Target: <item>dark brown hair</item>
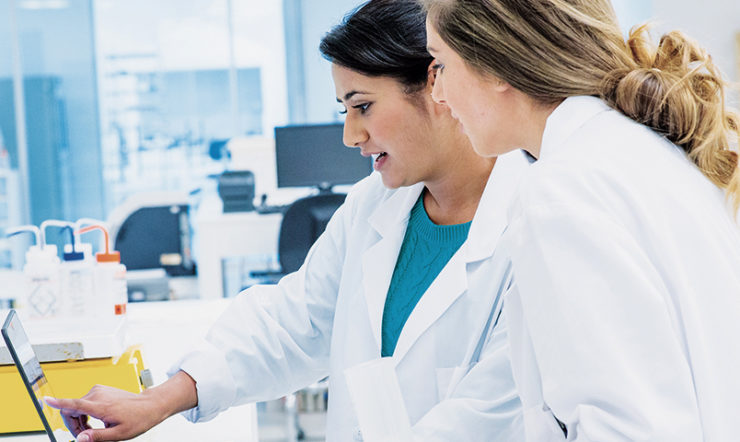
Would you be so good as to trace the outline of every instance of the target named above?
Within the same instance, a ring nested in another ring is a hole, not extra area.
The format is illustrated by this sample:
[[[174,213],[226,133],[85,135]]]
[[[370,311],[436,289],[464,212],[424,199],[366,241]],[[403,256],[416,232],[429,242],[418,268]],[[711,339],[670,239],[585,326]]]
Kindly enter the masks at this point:
[[[406,87],[407,92],[416,92],[426,85],[429,67],[433,59],[426,49],[426,41],[425,14],[420,4],[415,0],[371,0],[347,15],[341,23],[324,36],[319,47],[321,53],[328,60],[336,64],[369,76],[386,76],[396,79]]]

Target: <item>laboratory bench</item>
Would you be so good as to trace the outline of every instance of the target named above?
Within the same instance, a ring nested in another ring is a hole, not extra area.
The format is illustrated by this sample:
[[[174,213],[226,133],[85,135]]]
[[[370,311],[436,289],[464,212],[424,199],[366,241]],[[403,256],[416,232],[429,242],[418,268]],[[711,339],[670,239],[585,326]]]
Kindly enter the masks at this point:
[[[166,381],[166,372],[178,357],[192,348],[193,343],[203,338],[209,328],[230,303],[230,299],[199,300],[194,300],[136,303],[129,304],[125,338],[125,346],[137,344],[141,345],[144,364],[150,371],[155,385]],[[250,404],[229,409],[212,420],[207,422],[195,424],[188,422],[182,415],[176,415],[134,440],[147,442],[198,441],[205,440],[217,442],[235,441],[258,442],[256,405]],[[45,433],[27,433],[16,435],[0,435],[1,441],[16,442],[48,441]],[[4,320],[5,311],[0,314],[0,319]]]

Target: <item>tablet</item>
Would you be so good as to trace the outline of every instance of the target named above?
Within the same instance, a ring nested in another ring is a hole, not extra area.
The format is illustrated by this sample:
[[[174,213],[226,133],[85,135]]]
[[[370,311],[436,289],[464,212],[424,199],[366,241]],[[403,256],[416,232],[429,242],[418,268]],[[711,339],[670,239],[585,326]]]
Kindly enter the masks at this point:
[[[59,411],[47,405],[42,399],[47,396],[56,397],[53,392],[46,378],[35,353],[23,328],[15,310],[11,310],[7,317],[1,330],[3,338],[7,346],[16,367],[19,372],[46,432],[51,442],[66,442],[75,440],[71,434],[65,430],[63,420]]]

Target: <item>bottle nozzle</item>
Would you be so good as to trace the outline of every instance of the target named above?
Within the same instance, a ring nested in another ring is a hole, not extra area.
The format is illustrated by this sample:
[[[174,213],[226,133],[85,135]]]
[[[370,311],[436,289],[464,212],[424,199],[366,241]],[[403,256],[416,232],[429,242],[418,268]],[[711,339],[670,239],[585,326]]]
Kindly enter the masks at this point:
[[[117,251],[110,251],[110,241],[108,232],[106,228],[100,225],[90,225],[90,226],[79,229],[77,233],[81,235],[82,234],[87,233],[94,230],[99,230],[103,232],[105,245],[105,252],[96,253],[96,258],[98,262],[112,262],[116,263],[120,262],[120,253]]]
[[[33,234],[36,242],[36,245],[40,247],[42,241],[41,234],[39,228],[34,225],[22,225],[6,230],[6,237],[10,238],[11,237],[26,232]]]

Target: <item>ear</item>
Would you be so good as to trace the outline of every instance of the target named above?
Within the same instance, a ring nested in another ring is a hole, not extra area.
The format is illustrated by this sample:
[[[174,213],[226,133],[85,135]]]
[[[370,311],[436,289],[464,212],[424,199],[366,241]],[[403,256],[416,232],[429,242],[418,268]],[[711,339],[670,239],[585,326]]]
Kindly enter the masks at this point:
[[[427,90],[428,90],[430,94],[432,90],[437,77],[437,70],[432,67],[436,64],[436,60],[433,60],[429,65],[427,71]]]
[[[442,115],[447,115],[450,111],[448,107],[444,104],[440,104],[435,102],[431,97],[432,92],[437,78],[437,69],[432,68],[436,64],[436,60],[433,60],[429,65],[427,71],[427,83],[423,92],[429,100],[430,107],[430,111],[435,114]]]
[[[495,91],[503,93],[503,92],[507,92],[508,90],[512,89],[512,87],[509,83],[502,79],[494,76],[493,81],[493,87]]]

